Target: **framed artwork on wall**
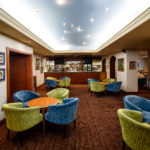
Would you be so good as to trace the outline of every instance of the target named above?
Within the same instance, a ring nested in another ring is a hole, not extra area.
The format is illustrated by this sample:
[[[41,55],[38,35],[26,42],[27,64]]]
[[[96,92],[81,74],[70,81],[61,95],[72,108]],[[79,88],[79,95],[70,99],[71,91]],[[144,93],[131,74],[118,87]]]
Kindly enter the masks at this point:
[[[129,64],[129,69],[132,70],[136,70],[136,61],[130,61]]]
[[[5,65],[5,53],[1,52],[0,53],[0,65]]]
[[[119,60],[118,58],[118,71],[120,71],[124,72],[124,58],[120,58]]]
[[[5,69],[4,68],[0,68],[0,81],[4,81],[5,79]]]
[[[35,70],[40,70],[40,61],[42,61],[38,58],[36,58],[35,61]]]

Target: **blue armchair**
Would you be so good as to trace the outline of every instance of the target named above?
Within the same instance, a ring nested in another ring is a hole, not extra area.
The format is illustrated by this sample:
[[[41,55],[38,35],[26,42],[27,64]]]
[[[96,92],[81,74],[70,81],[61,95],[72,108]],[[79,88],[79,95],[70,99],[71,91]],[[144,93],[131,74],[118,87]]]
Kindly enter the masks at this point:
[[[32,91],[26,90],[20,90],[22,91],[17,91],[17,92],[13,94],[14,101],[17,102],[22,102],[23,106],[24,107],[28,107],[27,103],[29,103],[27,102],[33,99],[38,98],[41,96],[37,93]]]
[[[144,112],[142,111],[146,111],[150,112],[150,100],[147,99],[139,96],[133,95],[128,95],[123,98],[125,108],[129,109]]]
[[[77,98],[64,98],[63,100],[63,104],[57,105],[52,105],[48,106],[48,111],[45,115],[45,120],[50,122],[53,123],[61,125],[64,125],[64,137],[66,137],[66,132],[67,124],[68,124],[74,121],[74,128],[75,126],[75,122],[77,110],[78,105],[79,101],[79,99]]]
[[[100,82],[100,81],[95,79],[89,78],[88,81],[89,90],[91,88],[90,84],[91,80],[93,82]]]
[[[50,88],[53,87],[51,88],[57,87],[58,84],[57,84],[56,80],[47,79],[45,80],[46,86],[46,88]]]
[[[118,81],[118,82],[109,83],[106,88],[106,91],[113,92],[120,92],[120,86],[121,88],[122,81]]]
[[[123,98],[125,108],[128,109],[142,112],[143,113],[142,118],[143,116],[143,122],[147,122],[150,123],[150,100],[147,99],[139,96],[133,95],[128,95]]]

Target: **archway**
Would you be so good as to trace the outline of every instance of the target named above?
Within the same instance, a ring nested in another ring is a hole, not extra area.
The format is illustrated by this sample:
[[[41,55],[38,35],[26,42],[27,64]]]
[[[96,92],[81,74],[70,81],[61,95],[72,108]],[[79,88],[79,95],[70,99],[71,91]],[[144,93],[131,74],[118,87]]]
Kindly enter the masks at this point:
[[[110,78],[116,78],[115,69],[115,65],[116,57],[114,56],[113,55],[110,59]]]

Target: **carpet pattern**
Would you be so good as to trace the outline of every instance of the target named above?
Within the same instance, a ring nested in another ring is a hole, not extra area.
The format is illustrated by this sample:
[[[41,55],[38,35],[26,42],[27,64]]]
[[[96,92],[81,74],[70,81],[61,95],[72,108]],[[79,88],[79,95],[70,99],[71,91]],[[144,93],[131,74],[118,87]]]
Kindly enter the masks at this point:
[[[107,96],[104,96],[104,93],[96,94],[91,95],[88,89],[88,85],[75,85],[71,86],[70,93],[70,97],[78,97],[80,100],[77,114],[76,123],[76,130],[73,126],[73,123],[69,124],[67,129],[68,133],[68,137],[63,139],[63,126],[56,125],[49,123],[48,125],[47,132],[44,136],[40,131],[40,126],[38,125],[31,129],[24,132],[24,146],[20,148],[20,143],[18,134],[11,132],[10,138],[7,142],[6,137],[7,133],[6,124],[0,126],[0,150],[59,150],[122,150],[122,138],[120,125],[119,120],[117,114],[117,109],[124,107],[123,102],[123,97],[128,94],[122,91],[120,95],[112,94],[107,94]],[[48,91],[46,91],[46,87],[43,86],[36,91],[42,96],[45,96]],[[150,99],[150,95],[148,90],[142,90],[136,95],[140,95],[146,97]],[[127,146],[126,150],[131,150]]]

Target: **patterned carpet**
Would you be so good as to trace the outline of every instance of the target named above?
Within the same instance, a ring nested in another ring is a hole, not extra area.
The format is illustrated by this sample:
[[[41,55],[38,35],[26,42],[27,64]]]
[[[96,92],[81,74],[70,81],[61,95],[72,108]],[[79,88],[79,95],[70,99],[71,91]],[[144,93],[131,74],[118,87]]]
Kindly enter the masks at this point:
[[[6,141],[6,136],[7,132],[5,124],[0,127],[0,150],[59,150],[122,150],[122,138],[119,120],[117,114],[117,109],[123,108],[123,97],[127,93],[121,92],[120,96],[113,94],[105,96],[104,97],[104,93],[96,94],[91,95],[88,89],[87,85],[73,85],[70,90],[70,97],[79,97],[80,100],[78,110],[76,121],[76,129],[73,128],[73,123],[68,125],[68,137],[63,139],[63,126],[56,125],[48,123],[48,132],[44,136],[40,131],[40,127],[39,125],[31,129],[24,132],[24,147],[20,147],[19,138],[18,134],[11,132],[11,136],[10,140]],[[140,95],[150,99],[150,95],[149,90],[142,90],[136,95]],[[36,91],[44,97],[47,92],[45,86],[43,86]],[[129,150],[129,148],[125,149]]]

